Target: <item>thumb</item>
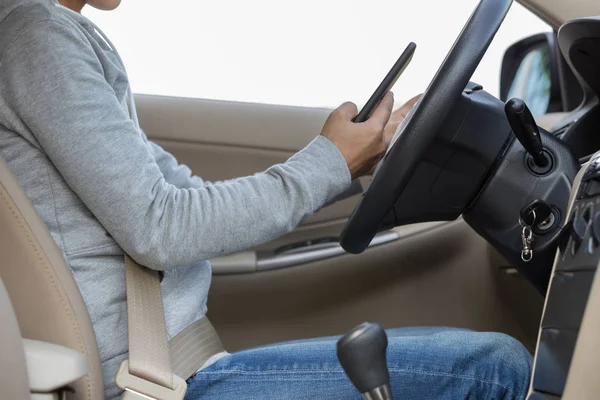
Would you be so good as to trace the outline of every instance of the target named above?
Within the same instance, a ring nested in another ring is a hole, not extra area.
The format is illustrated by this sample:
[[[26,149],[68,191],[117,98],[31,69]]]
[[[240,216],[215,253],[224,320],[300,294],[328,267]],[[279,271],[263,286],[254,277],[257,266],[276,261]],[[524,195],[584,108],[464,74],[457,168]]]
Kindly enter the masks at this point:
[[[351,102],[345,102],[334,111],[336,112],[345,119],[350,120],[355,117],[356,117],[358,113],[358,110],[357,105]]]
[[[374,123],[379,125],[382,129],[386,125],[390,118],[392,112],[394,100],[393,93],[389,91],[383,98],[377,107],[372,114],[367,123]]]

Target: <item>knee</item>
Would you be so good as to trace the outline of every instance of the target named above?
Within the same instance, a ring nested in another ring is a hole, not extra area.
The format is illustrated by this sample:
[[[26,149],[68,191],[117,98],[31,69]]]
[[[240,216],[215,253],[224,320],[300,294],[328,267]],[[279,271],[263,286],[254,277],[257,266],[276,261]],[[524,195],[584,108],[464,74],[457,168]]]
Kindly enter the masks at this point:
[[[496,380],[512,382],[516,392],[525,394],[527,392],[532,370],[532,356],[522,343],[510,336],[500,333],[478,333],[479,337],[477,341],[477,345],[473,346],[471,357],[474,357],[479,365],[485,372],[488,378]]]
[[[523,370],[530,370],[532,362],[532,357],[530,353],[522,343],[516,339],[508,335],[501,333],[481,333],[482,338],[481,345],[483,351],[491,361],[502,360],[507,362],[516,369]]]
[[[528,389],[532,367],[532,356],[522,343],[510,336],[501,333],[461,331],[451,331],[441,335],[438,339],[439,346],[450,347],[449,354],[452,360],[449,366],[452,371],[459,374],[464,373],[474,378],[478,385],[487,385],[491,388],[499,389],[503,388],[511,392],[515,398],[525,398]]]
[[[448,330],[428,335],[391,338],[388,350],[388,363],[392,366],[390,371],[396,386],[407,398],[422,397],[422,393],[429,393],[440,398],[501,398],[524,399],[527,395],[532,365],[532,356],[520,342],[510,336],[498,333],[487,333],[458,330]]]

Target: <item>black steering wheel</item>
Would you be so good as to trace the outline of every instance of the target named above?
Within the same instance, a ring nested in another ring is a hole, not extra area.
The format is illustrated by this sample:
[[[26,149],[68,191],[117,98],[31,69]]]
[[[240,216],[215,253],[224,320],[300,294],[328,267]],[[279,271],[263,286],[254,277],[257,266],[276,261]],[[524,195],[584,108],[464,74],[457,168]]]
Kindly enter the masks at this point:
[[[347,252],[357,254],[365,250],[382,225],[384,219],[405,189],[415,171],[438,132],[445,119],[467,85],[502,23],[514,0],[481,0],[479,4],[470,18],[418,104],[414,108],[396,133],[395,141],[382,160],[367,190],[348,221],[341,235],[340,244]]]

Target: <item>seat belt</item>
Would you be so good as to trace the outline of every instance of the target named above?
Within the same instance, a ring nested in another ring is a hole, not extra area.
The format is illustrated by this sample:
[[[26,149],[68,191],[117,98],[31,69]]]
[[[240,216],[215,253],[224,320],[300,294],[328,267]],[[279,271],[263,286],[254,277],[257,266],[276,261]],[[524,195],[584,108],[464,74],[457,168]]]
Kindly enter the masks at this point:
[[[118,387],[124,391],[123,400],[134,399],[183,400],[187,389],[186,379],[204,365],[209,358],[225,350],[215,329],[206,317],[190,325],[168,342],[160,284],[159,273],[140,265],[125,254],[126,283],[128,315],[129,358],[121,364],[115,380]]]

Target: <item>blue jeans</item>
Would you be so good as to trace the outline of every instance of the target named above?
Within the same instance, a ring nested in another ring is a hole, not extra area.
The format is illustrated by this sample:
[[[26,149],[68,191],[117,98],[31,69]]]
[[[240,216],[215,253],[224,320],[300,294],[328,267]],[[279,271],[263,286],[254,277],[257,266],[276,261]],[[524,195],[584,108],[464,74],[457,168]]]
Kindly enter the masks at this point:
[[[498,333],[482,333],[450,328],[401,328],[387,331],[389,340],[387,358],[391,381],[391,388],[395,399],[524,399],[527,393],[533,358],[520,342],[506,335]],[[289,342],[241,351],[224,358],[189,379],[186,400],[239,399],[259,399],[263,400],[280,399],[361,399],[360,395],[346,376],[336,358],[336,337],[329,337]]]

